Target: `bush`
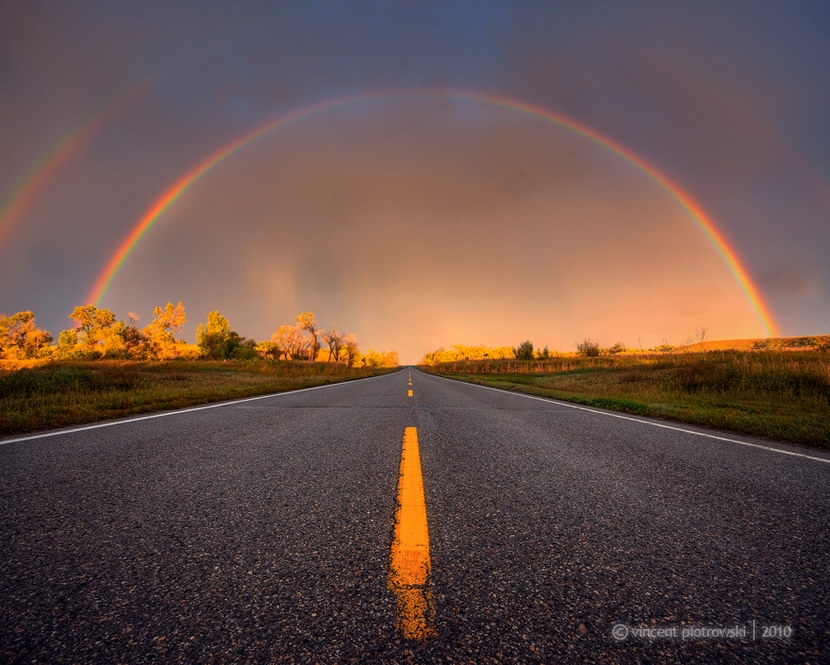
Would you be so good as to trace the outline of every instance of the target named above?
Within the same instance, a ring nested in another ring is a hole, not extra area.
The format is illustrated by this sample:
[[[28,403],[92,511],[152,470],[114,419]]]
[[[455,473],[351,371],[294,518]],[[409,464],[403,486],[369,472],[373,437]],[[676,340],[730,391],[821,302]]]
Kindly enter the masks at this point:
[[[582,343],[577,343],[577,349],[580,354],[587,357],[596,357],[600,355],[600,348],[599,343],[589,338],[585,338]]]
[[[534,349],[533,344],[528,340],[524,340],[519,346],[514,349],[514,354],[517,360],[533,360],[534,356]]]
[[[256,342],[252,339],[243,338],[242,342],[231,351],[230,356],[232,359],[243,360],[254,360],[259,358]]]

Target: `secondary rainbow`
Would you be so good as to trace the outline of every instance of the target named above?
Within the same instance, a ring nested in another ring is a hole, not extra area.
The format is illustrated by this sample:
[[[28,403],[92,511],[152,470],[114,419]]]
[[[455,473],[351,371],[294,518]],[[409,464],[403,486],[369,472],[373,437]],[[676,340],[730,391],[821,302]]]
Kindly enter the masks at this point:
[[[564,127],[606,148],[643,172],[678,202],[705,234],[726,263],[754,311],[767,337],[775,337],[778,333],[773,317],[737,255],[700,205],[676,183],[629,149],[589,127],[565,116],[526,102],[485,93],[461,91],[429,90],[393,90],[338,98],[298,109],[272,120],[237,138],[209,156],[186,172],[155,201],[135,224],[103,268],[90,291],[87,301],[98,306],[118,272],[141,239],[158,220],[188,189],[225,160],[247,146],[277,130],[322,114],[355,105],[381,101],[415,99],[441,99],[473,102],[522,113]]]
[[[54,145],[51,150],[19,183],[0,206],[0,246],[1,248],[14,227],[22,218],[38,196],[61,169],[67,163],[86,146],[95,134],[112,118],[125,109],[148,88],[149,82],[144,81],[115,96],[87,119]]]

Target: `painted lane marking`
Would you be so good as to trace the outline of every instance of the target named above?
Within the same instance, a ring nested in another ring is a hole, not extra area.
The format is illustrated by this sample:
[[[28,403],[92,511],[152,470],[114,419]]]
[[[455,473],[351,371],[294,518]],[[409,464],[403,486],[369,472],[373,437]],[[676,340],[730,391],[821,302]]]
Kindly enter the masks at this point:
[[[830,464],[830,458],[822,458],[792,451],[783,450],[755,443],[748,442],[703,432],[691,430],[680,427],[633,417],[569,403],[549,398],[545,398],[473,383],[469,383],[457,380],[459,383],[504,394],[536,400],[548,404],[553,404],[571,409],[579,410],[638,423],[651,426],[741,445],[760,449],[770,452],[793,456]]]
[[[414,394],[412,389],[409,389],[407,395],[409,397],[413,397],[413,393]]]
[[[367,381],[384,378],[385,374],[364,378],[294,390],[268,394],[198,406],[134,417],[109,421],[66,429],[56,430],[9,439],[0,440],[0,445],[21,442],[103,428],[160,418],[184,414],[199,411],[235,405],[253,401],[278,397],[310,391],[336,387],[360,381]]]
[[[403,637],[409,639],[425,639],[436,635],[434,605],[429,581],[431,570],[426,508],[418,444],[417,427],[405,427],[398,488],[398,505],[395,520],[394,536],[391,549],[388,588],[397,595],[397,623]]]

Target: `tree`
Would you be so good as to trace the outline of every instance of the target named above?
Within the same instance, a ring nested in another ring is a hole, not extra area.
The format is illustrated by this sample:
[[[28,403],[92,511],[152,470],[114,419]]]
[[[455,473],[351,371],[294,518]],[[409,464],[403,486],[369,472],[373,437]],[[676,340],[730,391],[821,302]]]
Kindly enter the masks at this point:
[[[271,338],[272,347],[265,351],[273,357],[279,358],[283,356],[289,360],[316,360],[320,349],[320,342],[316,326],[314,314],[310,312],[303,312],[294,318],[297,325],[281,325]]]
[[[173,335],[180,331],[187,320],[183,304],[180,300],[176,306],[168,302],[164,308],[156,306],[153,311],[155,319],[142,331],[146,337],[149,355],[160,360],[176,357],[176,341]]]
[[[442,347],[435,350],[424,355],[421,364],[433,365],[438,363],[460,361],[458,360],[500,359],[515,358],[515,347],[500,347],[472,346],[457,344],[449,350]]]
[[[123,331],[123,337],[125,353],[128,357],[136,359],[144,359],[151,356],[150,346],[148,337],[145,332],[139,329],[137,325],[139,316],[131,311],[128,315],[128,322]]]
[[[306,341],[308,348],[308,355],[310,360],[316,360],[318,352],[320,348],[320,342],[317,334],[315,318],[313,312],[303,312],[295,317],[295,321],[300,329],[307,332],[309,337]]]
[[[78,337],[76,329],[68,329],[63,331],[59,334],[58,343],[58,349],[63,350],[67,352],[78,344]],[[66,355],[62,353],[61,355]]]
[[[4,358],[13,359],[33,358],[42,354],[45,348],[53,339],[50,333],[37,327],[35,316],[32,311],[23,311],[10,316],[0,315],[0,353]]]
[[[533,344],[528,340],[524,340],[519,346],[514,349],[514,354],[517,360],[532,360],[534,356],[533,352],[534,350]]]
[[[577,343],[577,349],[579,353],[587,357],[596,357],[600,355],[600,346],[598,342],[586,337],[581,343]]]
[[[283,356],[288,360],[292,360],[300,358],[304,352],[304,344],[302,330],[300,327],[284,324],[272,336],[271,341],[276,347],[277,358]]]
[[[277,343],[271,340],[268,341],[263,341],[256,344],[255,349],[258,354],[265,358],[270,358],[278,361],[282,355],[282,351]]]
[[[389,367],[396,367],[400,365],[397,351],[379,351],[368,350],[362,357],[361,361],[363,366],[372,368]]]
[[[85,351],[96,356],[117,356],[124,354],[124,330],[126,326],[123,322],[117,321],[113,312],[104,308],[98,308],[93,305],[75,307],[69,317],[77,323],[79,332],[78,343],[83,346]]]
[[[359,355],[359,350],[355,336],[349,334],[344,336],[344,345],[345,359],[348,367],[353,367]]]
[[[253,339],[244,337],[233,331],[232,330],[228,348],[229,352],[229,357],[238,360],[252,360],[257,358],[257,342]]]
[[[216,311],[210,311],[206,324],[199,324],[196,331],[196,340],[203,357],[210,359],[226,359],[230,356],[231,348],[231,329],[228,319]]]
[[[328,361],[339,362],[341,354],[344,348],[345,343],[344,341],[345,335],[339,332],[336,329],[332,328],[322,332],[321,337],[326,343],[329,349]]]
[[[325,355],[325,350],[321,353],[321,340],[328,346],[327,362],[347,362],[352,367],[359,357],[359,351],[354,337],[340,332],[334,328],[318,330],[314,314],[310,312],[303,312],[295,317],[296,325],[282,324],[271,337],[270,342],[263,342],[256,346],[257,352],[262,356],[276,359],[321,361]]]
[[[103,308],[98,308],[93,305],[76,306],[68,317],[76,322],[78,330],[83,334],[83,338],[79,338],[79,343],[84,343],[88,345],[95,345],[98,341],[102,330],[109,328],[115,323],[115,314],[108,310]]]

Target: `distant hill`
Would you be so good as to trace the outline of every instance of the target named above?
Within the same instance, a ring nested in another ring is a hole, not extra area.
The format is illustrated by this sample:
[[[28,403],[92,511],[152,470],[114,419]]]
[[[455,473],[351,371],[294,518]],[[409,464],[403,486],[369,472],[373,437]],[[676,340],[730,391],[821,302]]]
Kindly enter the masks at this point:
[[[690,351],[735,350],[801,350],[830,349],[830,335],[817,335],[813,336],[773,338],[760,338],[706,341],[676,348],[675,350]]]

